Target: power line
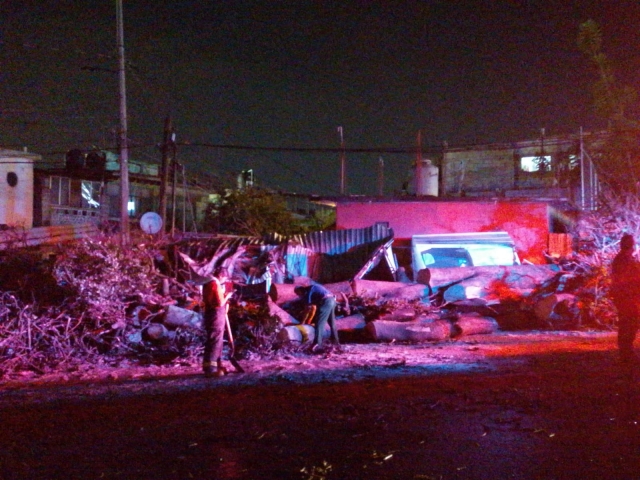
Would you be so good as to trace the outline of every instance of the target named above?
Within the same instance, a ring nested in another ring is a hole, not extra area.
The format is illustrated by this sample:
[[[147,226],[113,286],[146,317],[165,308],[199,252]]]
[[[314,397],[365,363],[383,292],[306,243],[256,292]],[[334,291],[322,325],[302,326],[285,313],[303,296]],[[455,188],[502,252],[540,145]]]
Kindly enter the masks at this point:
[[[338,154],[342,152],[351,153],[375,153],[398,154],[415,154],[416,146],[406,147],[377,147],[355,148],[325,147],[278,147],[232,144],[218,144],[198,142],[176,142],[177,146],[249,151],[287,152],[308,153],[329,153]],[[534,139],[530,140],[510,142],[474,143],[458,145],[423,145],[420,150],[432,153],[446,150],[477,149],[492,145],[510,146],[517,149],[523,143],[534,143],[540,139]],[[556,146],[569,144],[579,140],[569,135],[567,138],[545,138],[545,146]],[[139,143],[131,142],[131,149],[158,148],[158,143]],[[40,155],[56,155],[65,154],[67,150],[51,150]],[[117,150],[117,146],[110,145],[106,146],[94,146],[95,149],[108,150]],[[9,145],[1,145],[0,148],[14,148],[21,149],[23,145]],[[40,146],[38,143],[29,145],[33,148]]]
[[[363,148],[348,148],[318,147],[275,147],[253,146],[246,145],[224,144],[194,143],[188,142],[177,142],[177,145],[182,146],[228,149],[235,150],[266,151],[283,152],[297,152],[320,153],[340,153],[344,151],[350,153],[415,153],[415,147],[395,148],[385,147]],[[442,146],[436,147],[441,150]]]

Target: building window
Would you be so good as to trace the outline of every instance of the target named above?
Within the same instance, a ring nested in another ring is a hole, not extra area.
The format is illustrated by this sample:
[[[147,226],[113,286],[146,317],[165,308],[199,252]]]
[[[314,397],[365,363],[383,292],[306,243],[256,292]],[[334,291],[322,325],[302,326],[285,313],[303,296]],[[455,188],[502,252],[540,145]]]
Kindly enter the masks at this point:
[[[54,205],[66,206],[70,206],[70,197],[71,185],[70,178],[65,177],[51,176],[51,203]]]
[[[521,157],[520,162],[521,170],[525,172],[544,172],[551,171],[551,156],[529,156],[525,157]]]
[[[14,172],[8,172],[7,175],[7,182],[10,187],[15,187],[18,183],[18,177],[16,173]]]
[[[75,208],[92,209],[96,209],[100,207],[100,198],[101,184],[100,182],[72,179],[68,177],[53,176],[50,178],[51,192],[51,203],[55,205]]]

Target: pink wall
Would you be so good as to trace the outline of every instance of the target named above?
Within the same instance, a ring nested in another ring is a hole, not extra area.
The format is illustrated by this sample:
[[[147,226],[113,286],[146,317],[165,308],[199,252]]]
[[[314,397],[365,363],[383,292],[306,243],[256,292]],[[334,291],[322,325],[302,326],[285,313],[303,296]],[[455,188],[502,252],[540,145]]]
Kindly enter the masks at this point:
[[[514,240],[521,260],[528,260],[534,263],[544,263],[543,251],[547,249],[547,241],[549,230],[549,216],[548,205],[542,202],[478,201],[438,201],[434,202],[425,201],[421,202],[372,202],[362,203],[350,202],[337,204],[337,229],[365,228],[379,222],[388,222],[398,240],[405,240],[416,234],[478,232],[505,230]]]

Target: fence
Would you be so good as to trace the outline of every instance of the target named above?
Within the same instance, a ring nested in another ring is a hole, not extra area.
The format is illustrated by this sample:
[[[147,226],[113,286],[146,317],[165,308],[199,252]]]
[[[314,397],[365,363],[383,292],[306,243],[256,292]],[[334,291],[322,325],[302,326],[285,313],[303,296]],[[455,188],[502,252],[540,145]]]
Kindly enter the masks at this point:
[[[83,224],[71,225],[63,225],[44,227],[39,227],[30,229],[12,228],[0,232],[0,250],[4,250],[10,248],[44,245],[52,245],[99,234],[98,227],[94,224],[88,223]]]

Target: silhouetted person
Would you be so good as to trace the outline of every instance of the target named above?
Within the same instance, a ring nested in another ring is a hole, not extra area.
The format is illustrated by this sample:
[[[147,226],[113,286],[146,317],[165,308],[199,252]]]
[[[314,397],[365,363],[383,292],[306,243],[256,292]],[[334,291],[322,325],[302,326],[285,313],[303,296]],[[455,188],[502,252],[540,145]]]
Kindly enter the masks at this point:
[[[622,362],[627,364],[637,360],[634,350],[634,343],[639,326],[640,310],[638,304],[640,300],[640,263],[634,256],[634,250],[635,242],[633,236],[625,233],[620,240],[620,250],[611,264],[611,296],[618,313],[618,346]]]

